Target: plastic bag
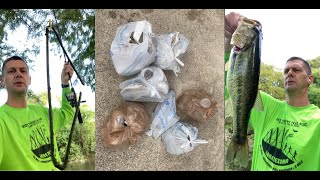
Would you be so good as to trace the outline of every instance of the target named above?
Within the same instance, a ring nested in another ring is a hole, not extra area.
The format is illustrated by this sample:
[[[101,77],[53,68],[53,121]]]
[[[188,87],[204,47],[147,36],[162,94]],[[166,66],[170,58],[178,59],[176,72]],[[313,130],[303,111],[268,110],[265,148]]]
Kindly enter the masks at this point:
[[[182,34],[178,32],[172,32],[172,33],[160,35],[160,36],[155,37],[157,46],[156,47],[156,57],[154,63],[157,66],[164,70],[171,70],[176,74],[174,75],[178,76],[177,72],[180,72],[180,66],[184,66],[184,64],[181,60],[183,54],[185,53],[189,46],[189,40]]]
[[[200,144],[208,143],[208,141],[204,140],[197,139],[198,132],[197,128],[186,123],[178,122],[176,123],[175,123],[173,127],[172,127],[162,134],[162,140],[164,144],[165,148],[167,152],[173,155],[178,155],[192,151],[194,148]]]
[[[154,34],[152,33],[151,24],[145,20],[143,21],[131,22],[121,26],[117,28],[116,36],[112,42],[110,50],[110,55],[114,66],[117,73],[124,76],[130,76],[138,73],[144,68],[148,66],[155,61],[155,55],[156,51],[154,46],[153,39]]]
[[[204,89],[191,89],[184,92],[178,97],[177,102],[177,106],[182,112],[186,114],[193,120],[199,121],[200,122],[204,122],[206,121],[214,115],[218,110],[216,106],[217,102],[213,100],[212,96],[207,93]]]
[[[156,139],[163,133],[177,122],[178,122],[180,118],[176,115],[176,95],[174,90],[170,90],[165,100],[157,105],[152,115],[152,120],[150,128],[147,132],[147,135],[152,137]]]
[[[167,79],[163,71],[158,67],[154,66],[150,66],[150,67],[145,68],[135,77],[131,79],[125,81],[121,83],[120,84],[119,86],[121,89],[120,93],[124,99],[128,101],[149,102],[161,102],[165,99],[167,94],[168,94],[169,89],[169,85],[167,81]]]
[[[111,148],[125,148],[131,145],[136,143],[140,135],[142,135],[149,128],[150,122],[150,116],[147,112],[143,104],[142,103],[128,102],[124,102],[117,108],[113,110],[111,114],[111,118],[107,119],[101,130],[102,138],[105,146]]]

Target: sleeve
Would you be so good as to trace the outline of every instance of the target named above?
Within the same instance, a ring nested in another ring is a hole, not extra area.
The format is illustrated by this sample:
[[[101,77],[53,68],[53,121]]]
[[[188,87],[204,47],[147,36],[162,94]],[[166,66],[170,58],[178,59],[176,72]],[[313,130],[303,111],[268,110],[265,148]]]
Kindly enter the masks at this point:
[[[74,116],[75,111],[69,102],[66,97],[67,94],[71,92],[70,86],[66,88],[62,88],[62,98],[61,107],[59,108],[53,108],[52,113],[53,113],[54,121],[54,131],[56,131],[61,128],[65,125],[72,121]]]
[[[268,104],[271,104],[277,100],[270,95],[263,91],[259,90],[256,99],[255,104],[251,112],[250,116],[249,125],[254,126],[253,124],[258,120],[255,119],[260,119],[261,114],[265,114],[265,108],[271,105]]]
[[[263,110],[263,104],[262,97],[260,97],[264,94],[259,91],[261,90],[258,90],[258,91],[255,102],[254,106],[250,113],[249,126],[249,128],[253,128],[253,121],[252,123],[253,119],[257,118],[255,117],[256,115],[255,110],[259,110],[259,111]]]
[[[3,146],[4,147],[3,145],[4,144],[3,141],[4,134],[3,136],[3,131],[1,123],[0,124],[0,166],[2,161],[3,155],[3,150],[4,152],[3,148],[4,150]],[[2,121],[1,118],[0,121]]]

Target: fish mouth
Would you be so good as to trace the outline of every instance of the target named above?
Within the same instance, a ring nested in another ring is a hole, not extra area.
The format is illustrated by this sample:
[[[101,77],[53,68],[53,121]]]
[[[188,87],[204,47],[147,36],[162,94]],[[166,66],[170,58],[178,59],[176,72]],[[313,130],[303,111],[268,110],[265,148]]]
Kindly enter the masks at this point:
[[[237,51],[241,51],[242,48],[239,47],[235,45],[234,50]]]

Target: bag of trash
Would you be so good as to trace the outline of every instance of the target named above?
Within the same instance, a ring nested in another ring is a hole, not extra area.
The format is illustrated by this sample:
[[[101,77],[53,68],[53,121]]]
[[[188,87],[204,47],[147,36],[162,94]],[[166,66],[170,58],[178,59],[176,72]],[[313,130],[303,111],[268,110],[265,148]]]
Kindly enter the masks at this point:
[[[204,122],[206,121],[213,116],[218,111],[217,106],[217,102],[213,100],[212,96],[209,94],[203,89],[189,89],[191,90],[187,90],[180,95],[177,99],[177,106],[182,112],[186,114],[193,120],[199,121],[200,122]]]
[[[120,84],[119,86],[121,90],[120,93],[124,99],[128,101],[149,102],[161,102],[165,99],[167,94],[168,94],[169,89],[169,85],[166,77],[163,71],[159,67],[155,66],[151,66],[146,68],[145,68],[135,77],[131,79],[125,81],[121,83]]]
[[[155,59],[154,64],[164,70],[171,70],[176,74],[174,75],[178,76],[177,72],[180,72],[180,66],[184,66],[184,63],[180,59],[184,56],[183,55],[187,50],[189,46],[189,40],[182,34],[178,32],[172,32],[172,33],[160,35],[161,36],[156,36],[156,55]]]
[[[155,61],[155,52],[156,52],[153,40],[154,34],[152,33],[151,24],[145,20],[141,21],[132,22],[125,24],[117,28],[116,35],[111,45],[110,51],[110,55],[114,66],[117,73],[124,76],[130,76],[138,73],[144,68],[148,66]]]
[[[150,122],[150,117],[143,104],[134,102],[124,102],[117,108],[113,109],[110,118],[106,120],[101,130],[101,136],[105,146],[113,149],[126,148],[130,145],[135,144],[140,136],[149,128]]]
[[[164,144],[165,150],[169,153],[173,155],[180,155],[184,153],[187,153],[191,151],[197,146],[200,144],[208,143],[208,141],[204,140],[197,139],[198,132],[197,128],[189,124],[181,122],[177,122],[172,127],[162,134],[162,140]]]
[[[152,114],[151,120],[152,120],[150,128],[147,132],[146,134],[156,139],[164,132],[171,127],[177,122],[178,122],[180,118],[176,115],[176,94],[174,90],[170,90],[166,98],[163,102],[157,104],[156,108]]]

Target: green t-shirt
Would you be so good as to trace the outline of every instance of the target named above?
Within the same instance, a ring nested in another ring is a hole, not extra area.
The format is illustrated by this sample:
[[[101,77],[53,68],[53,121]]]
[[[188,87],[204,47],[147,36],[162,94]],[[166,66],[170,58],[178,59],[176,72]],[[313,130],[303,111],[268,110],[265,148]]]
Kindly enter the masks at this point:
[[[298,171],[305,170],[309,171],[320,170],[320,111],[318,107],[312,104],[302,107],[294,107],[289,105],[284,101],[280,101],[259,90],[264,109],[262,112],[254,108],[252,109],[249,123],[254,128],[254,143],[251,170],[255,171],[288,170]]]
[[[50,144],[50,133],[49,110],[45,107],[37,105],[29,105],[25,108],[13,108],[5,104],[0,107],[0,170],[58,170],[51,161]],[[62,104],[61,108],[52,108],[53,116],[53,122],[54,132],[55,132],[66,124],[72,121],[74,113],[73,108],[67,100],[65,96],[66,93],[70,92],[70,88],[63,88],[62,93]],[[57,148],[56,139],[54,143],[55,149],[55,157],[61,164],[61,160]]]

